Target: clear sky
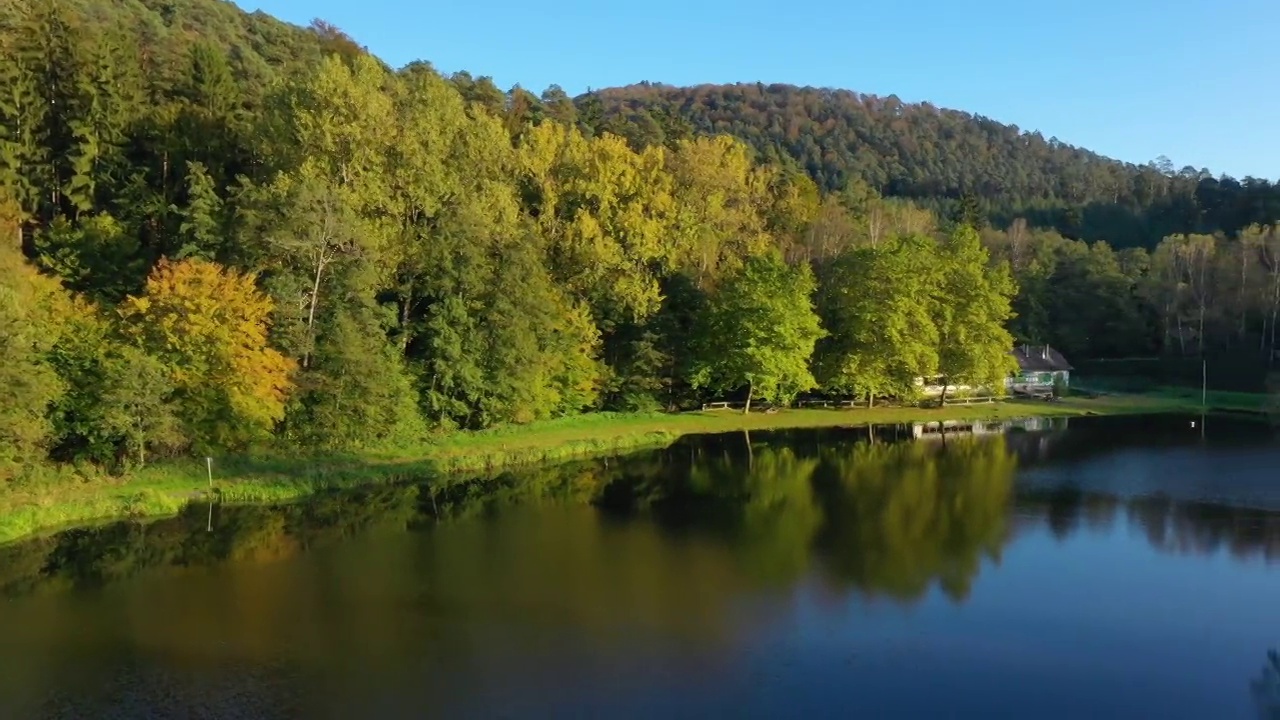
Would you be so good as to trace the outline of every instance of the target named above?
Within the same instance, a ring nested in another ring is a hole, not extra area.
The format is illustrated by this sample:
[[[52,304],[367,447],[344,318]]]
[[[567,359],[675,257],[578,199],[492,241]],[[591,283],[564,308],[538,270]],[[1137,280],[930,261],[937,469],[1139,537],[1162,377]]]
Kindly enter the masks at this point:
[[[490,0],[236,0],[239,5],[303,25],[318,17],[340,27],[392,66],[422,58],[446,73],[461,70],[489,76],[504,90],[517,83],[536,93],[555,82],[571,93],[646,80],[683,85],[711,82],[774,82],[844,88],[969,111],[1138,164],[1166,154],[1174,163],[1235,175],[1280,178],[1280,52],[1280,0],[854,0],[800,3],[753,0],[651,0],[647,2]]]

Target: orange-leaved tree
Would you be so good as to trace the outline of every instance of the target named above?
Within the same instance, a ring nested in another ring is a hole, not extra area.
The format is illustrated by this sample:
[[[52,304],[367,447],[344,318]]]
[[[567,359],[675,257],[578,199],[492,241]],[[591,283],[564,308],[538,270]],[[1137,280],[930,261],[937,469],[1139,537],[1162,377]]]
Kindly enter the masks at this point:
[[[120,307],[125,334],[163,363],[170,373],[186,436],[195,441],[197,449],[238,448],[265,437],[283,417],[295,363],[268,345],[269,317],[273,307],[270,298],[256,288],[256,276],[237,272],[214,263],[194,258],[176,262],[162,260],[149,276],[142,297],[128,297]]]

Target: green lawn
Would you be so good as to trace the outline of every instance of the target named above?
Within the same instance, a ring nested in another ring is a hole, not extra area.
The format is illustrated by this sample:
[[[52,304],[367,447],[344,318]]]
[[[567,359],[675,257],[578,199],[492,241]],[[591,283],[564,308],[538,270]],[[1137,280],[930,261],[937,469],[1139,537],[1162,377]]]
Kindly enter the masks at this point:
[[[955,405],[942,408],[802,409],[744,415],[732,410],[683,413],[623,414],[602,413],[479,432],[450,434],[417,448],[357,454],[214,459],[214,489],[225,502],[263,502],[296,499],[321,489],[371,482],[429,478],[666,445],[683,435],[734,431],[843,426],[956,419],[1004,419],[1042,415],[1067,416],[1199,411],[1199,394],[1172,390],[1140,395],[1114,395],[1091,398],[1069,398],[1056,402],[1013,400],[991,404]],[[192,499],[207,497],[208,482],[203,460],[162,463],[120,478],[66,468],[48,469],[0,490],[0,544],[61,527],[121,517],[147,517],[173,514]],[[1255,410],[1264,406],[1266,398],[1247,394],[1210,393],[1210,407],[1219,410]]]

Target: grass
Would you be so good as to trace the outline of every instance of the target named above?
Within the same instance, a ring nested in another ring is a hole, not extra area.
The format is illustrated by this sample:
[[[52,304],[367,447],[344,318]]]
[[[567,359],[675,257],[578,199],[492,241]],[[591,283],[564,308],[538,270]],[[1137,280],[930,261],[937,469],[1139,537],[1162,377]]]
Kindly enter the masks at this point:
[[[1207,407],[1212,411],[1229,411],[1264,412],[1276,406],[1276,398],[1265,394],[1241,392],[1213,391],[1206,394]],[[1147,397],[1186,405],[1190,410],[1199,410],[1201,406],[1201,391],[1188,388],[1162,388],[1146,394]]]
[[[370,483],[439,478],[458,473],[491,471],[500,468],[608,454],[667,445],[681,436],[749,430],[812,428],[957,419],[994,420],[1034,416],[1109,415],[1200,411],[1199,392],[1172,389],[1135,395],[1105,395],[1087,398],[1066,398],[1057,402],[1011,400],[999,403],[951,406],[940,408],[893,407],[842,409],[799,409],[746,415],[730,410],[682,413],[620,414],[602,413],[484,431],[446,435],[417,448],[353,454],[214,459],[214,492],[222,502],[273,502],[295,500],[322,489]],[[204,462],[176,461],[149,467],[120,479],[89,470],[42,468],[0,490],[0,544],[70,526],[125,517],[156,517],[176,514],[187,502],[209,496]],[[1239,393],[1210,393],[1209,408],[1215,411],[1256,411],[1266,408],[1267,396]]]

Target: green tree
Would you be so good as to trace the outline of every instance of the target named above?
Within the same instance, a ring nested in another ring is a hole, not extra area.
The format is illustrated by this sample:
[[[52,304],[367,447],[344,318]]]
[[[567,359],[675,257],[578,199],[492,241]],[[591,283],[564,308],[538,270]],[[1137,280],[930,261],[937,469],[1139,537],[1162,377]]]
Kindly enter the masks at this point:
[[[748,258],[766,251],[774,245],[773,238],[768,234],[762,209],[772,205],[769,188],[770,172],[755,166],[748,147],[726,136],[698,138],[678,143],[666,156],[666,168],[673,183],[674,220],[670,230],[671,254],[675,268],[694,274],[702,287],[712,287],[721,275],[735,270]]]
[[[539,233],[547,239],[549,266],[560,285],[591,305],[598,321],[607,324],[645,317],[657,309],[659,302],[658,280],[654,271],[669,260],[667,242],[671,207],[670,180],[664,172],[664,153],[660,147],[636,153],[620,138],[609,134],[590,140],[572,129],[548,122],[529,131],[520,146],[524,198],[538,222]]]
[[[938,252],[934,241],[926,237],[905,236],[878,246],[849,250],[821,268],[817,306],[828,335],[819,342],[815,358],[815,373],[822,386],[830,392],[866,397],[869,407],[878,396],[909,397],[915,393],[915,379],[934,375],[938,365],[938,332],[928,304],[921,300],[934,294],[940,277],[936,270]]]
[[[544,108],[547,118],[567,127],[574,127],[577,117],[577,111],[572,100],[564,90],[558,85],[553,84],[541,93],[541,103]]]
[[[287,421],[289,438],[305,447],[319,447],[327,449],[351,449],[374,446],[411,446],[422,439],[427,430],[419,409],[417,389],[401,355],[386,339],[387,324],[393,317],[375,307],[348,303],[325,319],[326,332],[321,335],[315,362],[307,373],[299,378],[299,387],[292,399]],[[382,314],[382,322],[371,316]]]
[[[0,243],[0,477],[12,474],[15,464],[41,459],[52,438],[51,412],[65,391],[65,385],[49,361],[48,355],[63,334],[64,320],[71,312],[70,300],[54,280],[41,276],[8,243]]]
[[[48,146],[44,141],[44,123],[49,107],[42,95],[43,90],[35,67],[37,57],[30,33],[29,16],[22,12],[16,12],[0,22],[0,54],[7,60],[0,64],[0,187],[4,187],[20,207],[28,213],[35,214],[41,205],[43,187],[40,181],[40,168],[47,167]],[[19,4],[14,10],[28,10]]]
[[[138,291],[146,275],[147,264],[137,239],[125,226],[110,215],[102,214],[83,218],[77,223],[61,216],[34,235],[37,264],[61,277],[67,287],[100,302],[116,303],[127,294]]]
[[[989,267],[989,254],[982,246],[977,232],[970,227],[961,225],[942,243],[938,270],[942,277],[932,300],[938,334],[938,372],[942,377],[943,389],[940,401],[945,403],[948,388],[957,385],[968,385],[985,388],[995,393],[1004,393],[1006,379],[1017,367],[1011,353],[1013,339],[1004,326],[1012,316],[1011,300],[1017,290],[1004,263]]]
[[[690,380],[694,387],[726,391],[746,386],[748,393],[744,412],[749,412],[752,400],[757,395],[774,404],[787,404],[798,394],[816,385],[808,365],[815,343],[825,334],[813,309],[814,276],[807,266],[788,267],[777,252],[749,259],[742,268],[728,277],[712,296],[697,341],[701,352]]]
[[[176,207],[172,209],[181,220],[179,228],[179,247],[173,258],[198,257],[209,260],[218,259],[219,251],[225,240],[225,234],[222,214],[223,202],[216,192],[213,180],[202,163],[192,161],[188,163],[186,182],[187,201],[185,207]]]
[[[136,457],[139,466],[145,465],[148,447],[170,449],[181,446],[184,441],[181,431],[177,408],[172,397],[174,386],[172,373],[162,362],[129,345],[120,345],[106,366],[103,379],[102,414],[101,423],[103,432],[120,437],[126,454]]]

